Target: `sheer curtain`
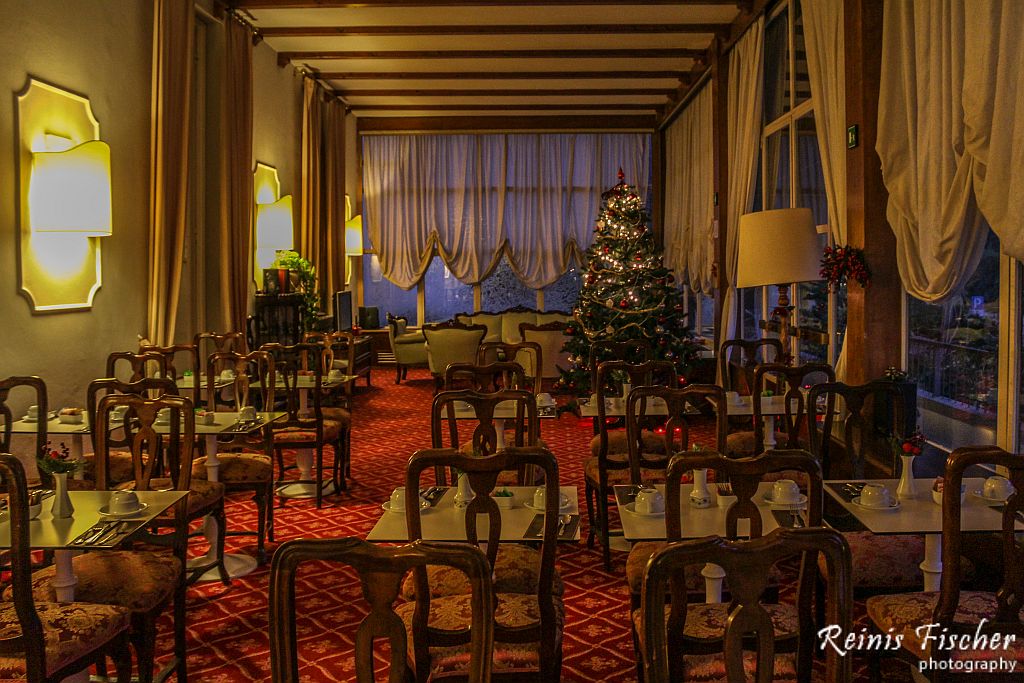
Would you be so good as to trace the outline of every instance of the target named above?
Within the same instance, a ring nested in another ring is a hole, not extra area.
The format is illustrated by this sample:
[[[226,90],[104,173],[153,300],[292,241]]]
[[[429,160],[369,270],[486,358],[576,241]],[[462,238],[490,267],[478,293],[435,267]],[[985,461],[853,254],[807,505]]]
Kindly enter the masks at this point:
[[[712,131],[712,98],[710,85],[706,83],[666,132],[665,251],[667,264],[682,278],[686,277],[693,291],[708,294],[713,290],[712,269],[715,256],[713,227],[714,195],[714,165]]]
[[[182,263],[186,226],[186,199],[190,132],[189,117],[194,45],[194,8],[191,0],[155,0],[154,9],[150,196],[149,267],[147,337],[153,344],[168,345],[174,343],[175,325],[182,275]]]
[[[592,239],[592,223],[598,211],[601,192],[615,184],[620,166],[644,197],[650,182],[650,136],[645,134],[496,134],[488,135],[392,135],[364,136],[364,218],[384,276],[401,287],[412,288],[428,268],[434,247],[455,277],[468,284],[482,281],[505,254],[518,277],[531,288],[542,288],[555,282]]]
[[[734,286],[738,257],[738,228],[740,216],[751,211],[753,206],[760,135],[762,123],[762,82],[764,39],[764,18],[760,17],[750,28],[729,54],[727,101],[727,126],[730,169],[726,209],[727,223],[725,230],[726,248],[724,271],[728,287],[724,293],[722,319],[717,331],[717,347],[726,339],[732,338],[736,335],[735,313],[738,297]]]

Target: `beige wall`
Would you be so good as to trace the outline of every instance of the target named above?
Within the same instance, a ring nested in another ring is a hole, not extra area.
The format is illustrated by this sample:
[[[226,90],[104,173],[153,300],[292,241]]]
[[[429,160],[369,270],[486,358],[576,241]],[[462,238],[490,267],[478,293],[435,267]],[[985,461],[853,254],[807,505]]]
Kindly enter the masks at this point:
[[[86,383],[102,373],[105,356],[110,350],[134,348],[146,322],[148,196],[149,192],[150,84],[152,4],[135,0],[76,3],[74,12],[66,0],[0,0],[0,169],[0,377],[18,374],[38,374],[47,381],[51,406],[84,405]],[[33,315],[26,300],[18,294],[16,236],[14,94],[23,88],[29,75],[88,96],[100,125],[101,136],[112,148],[113,236],[103,239],[103,284],[90,311]],[[19,407],[27,401],[11,397]]]

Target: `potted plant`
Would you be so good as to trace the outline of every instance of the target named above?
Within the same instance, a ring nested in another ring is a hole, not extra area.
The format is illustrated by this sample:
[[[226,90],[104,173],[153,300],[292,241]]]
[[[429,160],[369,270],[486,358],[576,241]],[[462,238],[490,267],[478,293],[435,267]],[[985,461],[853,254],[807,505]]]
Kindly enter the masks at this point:
[[[303,328],[308,331],[313,329],[318,316],[320,300],[317,288],[317,276],[315,267],[307,260],[294,251],[284,250],[278,252],[277,257],[271,267],[287,269],[297,277],[297,291],[302,294],[303,300],[302,306]]]

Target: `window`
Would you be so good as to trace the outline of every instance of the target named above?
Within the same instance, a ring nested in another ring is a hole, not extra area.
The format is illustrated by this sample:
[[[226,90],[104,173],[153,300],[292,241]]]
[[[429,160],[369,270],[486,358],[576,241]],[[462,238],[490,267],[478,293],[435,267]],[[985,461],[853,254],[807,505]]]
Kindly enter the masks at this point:
[[[435,256],[430,265],[424,277],[423,285],[426,295],[424,299],[424,322],[438,322],[453,319],[455,314],[473,312],[473,287],[463,283],[456,278],[451,273],[440,257]]]
[[[578,301],[581,287],[581,279],[580,272],[575,266],[571,266],[557,281],[543,290],[544,310],[549,311],[559,311],[571,314]]]
[[[496,312],[517,306],[537,308],[537,292],[524,284],[515,274],[505,257],[502,257],[498,264],[488,277],[481,284],[481,310]]]
[[[920,425],[928,440],[948,450],[964,445],[995,444],[998,407],[998,350],[1000,319],[1000,262],[998,237],[989,230],[984,254],[976,270],[960,294],[940,304],[929,304],[909,296],[907,302],[907,349],[909,378],[917,384]]]
[[[364,305],[378,307],[382,314],[387,313],[407,318],[409,325],[418,325],[417,304],[417,291],[414,287],[405,291],[382,276],[380,265],[375,254],[365,254],[363,258],[363,266],[362,293]]]

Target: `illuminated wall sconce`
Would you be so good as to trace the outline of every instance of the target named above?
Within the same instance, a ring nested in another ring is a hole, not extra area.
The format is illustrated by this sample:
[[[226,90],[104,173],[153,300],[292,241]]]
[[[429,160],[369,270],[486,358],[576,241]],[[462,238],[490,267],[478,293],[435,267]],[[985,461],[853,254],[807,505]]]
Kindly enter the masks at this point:
[[[287,195],[274,202],[256,205],[256,268],[260,271],[271,266],[276,257],[277,252],[283,250],[291,250],[293,246],[293,216],[292,195]]]
[[[40,233],[76,233],[91,237],[103,237],[112,235],[112,199],[110,175],[110,148],[104,141],[92,140],[65,150],[33,151],[31,176],[28,191],[29,213],[32,232]],[[55,138],[73,144],[69,139],[46,136],[49,147]]]
[[[100,140],[100,129],[87,98],[30,77],[24,89],[17,94],[17,148],[19,215],[18,243],[20,291],[35,312],[53,312],[89,309],[102,283],[101,240],[94,238],[112,235],[111,152],[109,146]]]
[[[346,275],[346,285],[350,285],[355,267],[355,261],[364,254],[363,244],[362,221],[361,214],[347,220],[345,224],[345,253],[347,258]],[[349,200],[346,196],[346,202]]]

